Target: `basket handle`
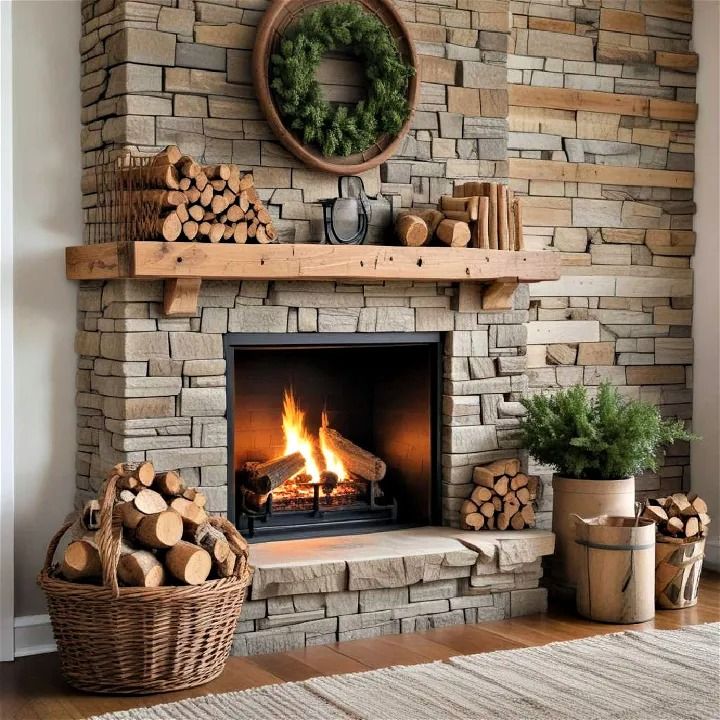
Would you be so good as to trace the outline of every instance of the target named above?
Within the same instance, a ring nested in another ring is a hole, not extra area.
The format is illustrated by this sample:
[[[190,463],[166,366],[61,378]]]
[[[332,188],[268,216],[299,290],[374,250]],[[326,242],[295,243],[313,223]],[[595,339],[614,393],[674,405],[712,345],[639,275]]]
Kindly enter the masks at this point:
[[[114,511],[114,504],[116,493],[116,485],[120,476],[114,473],[107,481],[103,488],[100,501],[100,526],[96,536],[103,576],[103,585],[111,590],[113,598],[119,598],[119,589],[117,577],[117,570],[120,554],[122,535],[122,527],[119,517]]]
[[[75,521],[69,521],[64,524],[53,536],[50,541],[48,546],[42,571],[44,573],[48,573],[52,565],[55,553],[60,542],[65,533],[75,524]]]

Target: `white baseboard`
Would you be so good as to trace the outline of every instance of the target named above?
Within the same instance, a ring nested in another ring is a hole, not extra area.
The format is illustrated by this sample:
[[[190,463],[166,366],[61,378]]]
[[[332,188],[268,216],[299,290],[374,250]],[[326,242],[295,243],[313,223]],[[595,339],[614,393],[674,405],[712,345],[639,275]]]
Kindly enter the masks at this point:
[[[720,572],[720,536],[711,536],[706,539],[705,550],[705,557],[703,562],[703,566],[708,569]]]
[[[39,654],[43,654],[57,651],[48,614],[35,615],[16,617],[14,621],[14,654],[16,658]]]

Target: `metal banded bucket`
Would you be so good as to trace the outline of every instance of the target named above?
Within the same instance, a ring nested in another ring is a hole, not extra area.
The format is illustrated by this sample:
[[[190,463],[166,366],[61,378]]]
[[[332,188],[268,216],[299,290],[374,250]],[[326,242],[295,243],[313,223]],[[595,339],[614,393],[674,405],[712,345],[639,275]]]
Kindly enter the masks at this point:
[[[655,523],[651,520],[630,517],[602,516],[591,518],[581,518],[575,515],[575,541],[580,551],[578,555],[579,560],[576,601],[579,614],[594,621],[625,624],[642,622],[652,619],[655,613]]]

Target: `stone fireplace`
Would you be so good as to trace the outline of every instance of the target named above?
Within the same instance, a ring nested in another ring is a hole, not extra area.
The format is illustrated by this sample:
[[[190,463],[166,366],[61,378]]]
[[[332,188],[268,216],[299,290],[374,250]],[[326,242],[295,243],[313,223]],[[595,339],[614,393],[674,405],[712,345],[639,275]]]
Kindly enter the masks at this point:
[[[78,298],[78,406],[77,504],[95,496],[108,468],[119,462],[150,460],[158,471],[179,470],[186,483],[202,487],[210,511],[229,515],[252,539],[253,582],[237,630],[235,653],[250,654],[537,612],[545,606],[540,558],[552,552],[547,496],[539,495],[538,530],[475,533],[459,530],[459,507],[470,492],[475,465],[522,453],[517,435],[520,398],[527,389],[526,346],[530,303],[528,285],[520,283],[507,310],[487,311],[477,284],[430,280],[202,279],[196,310],[185,317],[165,316],[163,279],[81,281]],[[256,187],[285,243],[319,243],[322,238],[322,199],[337,196],[337,177],[307,169],[280,146],[258,109],[249,73],[255,27],[268,4],[265,0],[135,2],[100,0],[83,4],[83,107],[84,193],[89,239],[96,219],[95,166],[117,148],[152,154],[171,142],[204,163],[232,162],[253,170]],[[362,175],[373,209],[368,244],[389,244],[393,214],[403,207],[432,207],[460,181],[507,179],[507,48],[511,17],[506,0],[448,0],[396,3],[419,45],[421,97],[411,130],[394,158]],[[388,476],[375,488],[356,489],[350,508],[323,496],[266,506],[252,518],[240,505],[236,479],[245,462],[269,460],[280,448],[282,396],[290,384],[315,428],[324,408],[334,427],[387,462]],[[525,268],[497,276],[513,280],[529,269]]]

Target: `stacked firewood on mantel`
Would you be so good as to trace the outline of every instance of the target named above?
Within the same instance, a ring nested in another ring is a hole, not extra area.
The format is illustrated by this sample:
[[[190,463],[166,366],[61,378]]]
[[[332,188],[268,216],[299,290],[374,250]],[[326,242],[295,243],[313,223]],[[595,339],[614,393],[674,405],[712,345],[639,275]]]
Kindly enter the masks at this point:
[[[705,536],[711,521],[706,502],[695,493],[686,494],[676,493],[669,496],[647,500],[641,516],[656,523],[657,533],[664,537],[664,541],[681,543],[693,541]]]
[[[467,182],[455,186],[452,196],[441,196],[437,209],[412,209],[401,212],[396,219],[396,231],[401,245],[415,247],[433,244],[455,247],[470,247],[511,251],[524,249],[523,231],[520,200],[514,196],[514,192],[504,184],[489,182]]]
[[[237,532],[230,538],[214,526],[205,510],[206,497],[199,489],[186,486],[178,473],[172,471],[156,473],[150,461],[136,464],[121,464],[114,467],[107,476],[115,478],[114,518],[122,522],[122,538],[118,568],[118,581],[126,586],[155,587],[166,585],[198,585],[210,578],[229,578],[237,572],[236,564],[247,561],[247,544]],[[62,575],[67,581],[100,582],[102,572],[97,533],[100,526],[100,500],[90,500],[70,532],[73,539],[67,547],[60,567]]]
[[[183,154],[177,146],[172,145],[157,154],[146,164],[138,165],[118,171],[127,176],[125,185],[132,188],[125,199],[130,203],[129,211],[140,213],[139,205],[155,204],[157,210],[148,234],[166,241],[197,241],[246,243],[253,242],[264,244],[276,242],[278,235],[269,212],[256,191],[252,172],[242,172],[235,164],[201,165],[190,156]]]
[[[468,500],[463,501],[460,511],[461,528],[473,530],[518,530],[535,526],[535,513],[533,503],[537,499],[538,478],[520,472],[520,463],[517,458],[499,460],[474,468],[472,479],[475,486]]]

